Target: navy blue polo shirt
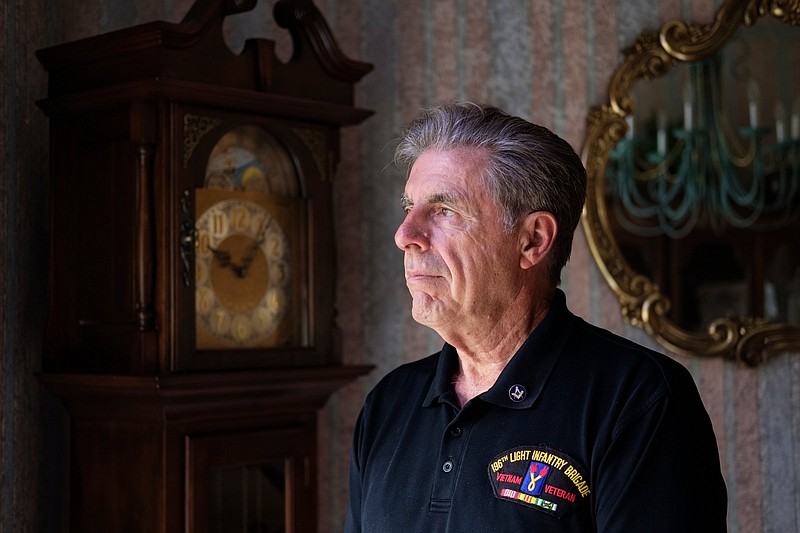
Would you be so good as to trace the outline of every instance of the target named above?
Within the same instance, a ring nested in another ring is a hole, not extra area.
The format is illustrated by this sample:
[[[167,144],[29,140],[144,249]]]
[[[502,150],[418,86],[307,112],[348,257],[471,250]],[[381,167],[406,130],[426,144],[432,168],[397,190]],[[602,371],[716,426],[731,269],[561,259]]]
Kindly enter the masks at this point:
[[[509,362],[492,388],[459,408],[451,382],[458,367],[456,350],[446,344],[440,353],[400,367],[386,375],[367,397],[355,429],[350,468],[350,499],[346,527],[347,533],[525,532],[725,532],[727,498],[712,426],[689,372],[674,360],[589,324],[567,311],[564,294],[558,290],[548,315]]]

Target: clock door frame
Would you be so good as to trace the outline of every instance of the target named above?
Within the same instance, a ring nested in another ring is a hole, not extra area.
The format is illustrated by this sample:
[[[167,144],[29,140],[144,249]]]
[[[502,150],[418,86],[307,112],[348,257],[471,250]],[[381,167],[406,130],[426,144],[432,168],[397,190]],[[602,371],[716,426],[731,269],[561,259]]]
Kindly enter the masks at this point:
[[[331,343],[331,332],[334,327],[334,295],[332,290],[325,290],[334,286],[334,239],[332,221],[332,172],[336,138],[333,130],[328,126],[302,121],[261,116],[250,113],[223,112],[192,105],[176,105],[172,113],[174,131],[181,131],[173,148],[174,175],[173,206],[173,241],[178,249],[171,275],[174,285],[174,303],[173,318],[178,324],[171,349],[164,352],[173,354],[168,364],[172,371],[222,370],[229,369],[322,366],[335,363]],[[302,215],[298,275],[293,282],[300,284],[297,304],[302,328],[296,344],[272,348],[199,350],[196,346],[194,256],[195,188],[202,187],[209,155],[224,134],[243,125],[257,126],[273,136],[287,152],[296,170]]]
[[[256,471],[255,476],[259,476],[259,469],[275,463],[282,465],[281,479],[274,480],[283,484],[283,520],[285,533],[297,533],[311,530],[313,522],[309,520],[309,514],[302,512],[301,508],[315,508],[317,495],[315,461],[316,443],[308,439],[309,428],[289,425],[242,432],[189,435],[185,435],[186,467],[186,531],[197,533],[217,533],[209,527],[213,511],[215,495],[212,489],[211,472],[215,470],[249,468]],[[249,479],[247,487],[232,491],[224,506],[251,519],[253,514],[258,514],[252,488],[253,480]]]

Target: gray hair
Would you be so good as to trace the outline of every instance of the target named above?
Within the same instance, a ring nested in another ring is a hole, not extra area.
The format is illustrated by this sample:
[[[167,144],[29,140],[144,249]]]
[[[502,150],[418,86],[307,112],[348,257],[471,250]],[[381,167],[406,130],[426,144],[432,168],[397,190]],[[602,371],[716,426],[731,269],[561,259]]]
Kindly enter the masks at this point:
[[[428,109],[421,117],[411,122],[404,131],[395,153],[395,162],[398,166],[410,168],[422,153],[429,150],[444,151],[461,148],[476,148],[484,150],[488,156],[485,171],[481,177],[484,186],[503,213],[503,226],[510,232],[524,216],[535,211],[546,211],[553,214],[558,224],[558,230],[548,264],[548,273],[552,282],[559,284],[561,271],[570,257],[573,235],[579,221],[586,193],[586,172],[579,157],[567,142],[546,128],[511,115],[495,107],[467,102],[456,102]]]

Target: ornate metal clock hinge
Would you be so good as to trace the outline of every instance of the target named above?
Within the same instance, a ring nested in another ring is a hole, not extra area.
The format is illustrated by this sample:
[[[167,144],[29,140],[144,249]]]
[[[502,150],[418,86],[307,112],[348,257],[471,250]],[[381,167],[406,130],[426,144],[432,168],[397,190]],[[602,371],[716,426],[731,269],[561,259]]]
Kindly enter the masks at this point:
[[[182,266],[182,277],[184,286],[189,287],[191,278],[191,259],[193,256],[195,243],[196,231],[190,201],[190,190],[184,190],[180,200],[181,218],[179,241],[179,248]]]

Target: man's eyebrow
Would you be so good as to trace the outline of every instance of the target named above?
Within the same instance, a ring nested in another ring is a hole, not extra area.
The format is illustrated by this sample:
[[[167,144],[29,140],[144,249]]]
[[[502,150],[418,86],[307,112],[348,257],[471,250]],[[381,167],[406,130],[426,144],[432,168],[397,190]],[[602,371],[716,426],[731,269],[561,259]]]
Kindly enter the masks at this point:
[[[448,204],[453,204],[457,203],[457,198],[455,195],[445,192],[438,192],[430,195],[425,201],[428,204],[437,204],[441,203]],[[413,206],[414,202],[408,195],[402,194],[400,199],[401,207],[406,208]]]
[[[445,192],[439,192],[433,194],[427,198],[427,203],[432,204],[454,204],[458,201],[455,195]]]

